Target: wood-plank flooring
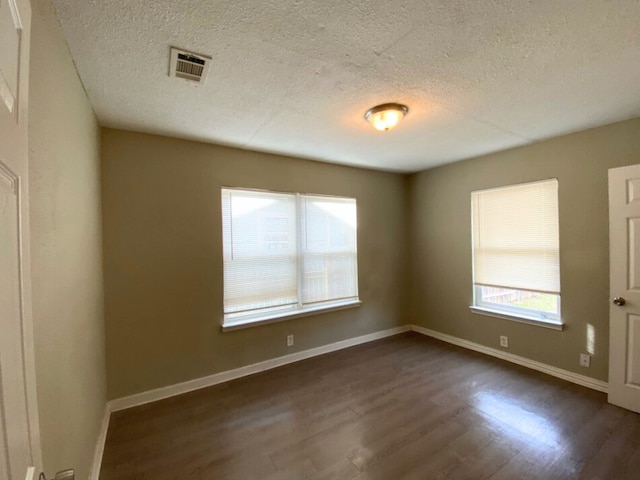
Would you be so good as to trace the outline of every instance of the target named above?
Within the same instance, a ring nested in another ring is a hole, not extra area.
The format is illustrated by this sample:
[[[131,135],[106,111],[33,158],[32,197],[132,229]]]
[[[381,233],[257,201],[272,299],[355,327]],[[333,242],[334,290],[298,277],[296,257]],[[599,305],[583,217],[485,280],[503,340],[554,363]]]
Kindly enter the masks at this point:
[[[567,479],[602,480],[640,479],[640,415],[607,404],[606,395],[521,367],[412,333],[408,333],[318,357],[166,400],[114,413],[111,417],[100,480],[225,480],[229,479],[266,480],[478,479],[503,480],[526,479],[555,480]]]

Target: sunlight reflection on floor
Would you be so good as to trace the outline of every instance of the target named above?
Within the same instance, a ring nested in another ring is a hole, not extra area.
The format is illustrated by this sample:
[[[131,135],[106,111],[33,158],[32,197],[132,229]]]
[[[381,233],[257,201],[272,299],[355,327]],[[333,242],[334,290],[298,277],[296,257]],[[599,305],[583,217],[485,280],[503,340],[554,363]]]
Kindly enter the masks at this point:
[[[502,394],[487,392],[480,392],[473,397],[474,404],[478,411],[497,428],[518,440],[526,441],[530,445],[534,442],[539,445],[550,448],[560,448],[564,443],[562,433],[554,422],[542,415],[531,412],[522,407],[519,401]]]

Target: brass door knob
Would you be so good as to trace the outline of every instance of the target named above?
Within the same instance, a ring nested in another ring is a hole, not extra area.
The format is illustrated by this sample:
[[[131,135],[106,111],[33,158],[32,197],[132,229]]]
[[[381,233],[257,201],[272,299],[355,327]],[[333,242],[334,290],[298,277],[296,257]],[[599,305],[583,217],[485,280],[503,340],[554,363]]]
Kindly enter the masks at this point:
[[[617,306],[623,306],[626,304],[626,300],[622,297],[615,297],[613,300],[613,304],[615,304]]]

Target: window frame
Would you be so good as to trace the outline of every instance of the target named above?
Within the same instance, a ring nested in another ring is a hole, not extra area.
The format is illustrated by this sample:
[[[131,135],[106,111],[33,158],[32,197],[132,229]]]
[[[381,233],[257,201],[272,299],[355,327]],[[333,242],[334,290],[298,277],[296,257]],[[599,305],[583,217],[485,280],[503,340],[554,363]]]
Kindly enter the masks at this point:
[[[559,183],[557,177],[535,181],[518,183],[471,191],[471,218],[472,276],[472,304],[469,308],[474,313],[499,318],[560,330],[564,328],[561,313],[561,292],[553,293],[529,289],[506,286],[480,284],[475,282],[475,243],[474,235],[475,229],[474,200],[473,194],[480,192],[540,183],[550,181],[555,181],[559,189]],[[553,312],[518,306],[489,302],[482,299],[482,291],[483,287],[501,288],[507,290],[538,293],[551,294],[557,296],[557,312]],[[558,237],[559,235],[559,204],[558,206]],[[557,199],[559,203],[558,191],[556,191]]]
[[[551,294],[557,297],[558,312],[552,312],[524,307],[503,304],[499,304],[482,300],[482,288],[487,286],[473,283],[474,293],[474,299],[472,308],[511,317],[515,317],[528,320],[534,322],[542,322],[557,325],[561,325],[561,294]],[[510,290],[537,293],[548,293],[531,290],[519,289],[501,287],[495,288],[504,288]]]
[[[285,195],[295,196],[295,223],[296,239],[295,246],[297,262],[296,267],[296,292],[297,302],[292,304],[261,308],[252,314],[246,311],[225,313],[224,308],[225,297],[224,252],[224,239],[225,235],[224,222],[221,226],[223,255],[223,296],[222,331],[229,331],[313,315],[346,309],[359,307],[362,303],[359,297],[359,285],[357,222],[355,229],[355,271],[353,280],[355,284],[355,296],[312,303],[303,303],[303,286],[304,282],[303,267],[304,251],[302,243],[302,236],[303,215],[301,211],[305,197],[324,197],[332,199],[340,199],[353,201],[356,209],[356,223],[357,221],[357,199],[353,197],[310,193],[276,191],[261,189],[222,186],[220,191],[222,196],[224,191],[231,191],[256,192],[264,194]],[[224,208],[221,200],[221,219],[224,219]]]

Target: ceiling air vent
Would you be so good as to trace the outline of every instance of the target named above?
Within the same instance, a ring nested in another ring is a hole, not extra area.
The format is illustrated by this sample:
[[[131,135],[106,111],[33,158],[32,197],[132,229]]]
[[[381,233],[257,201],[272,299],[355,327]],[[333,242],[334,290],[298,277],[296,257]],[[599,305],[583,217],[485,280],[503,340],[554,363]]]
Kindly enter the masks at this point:
[[[168,76],[185,79],[197,83],[204,83],[211,61],[211,57],[181,50],[175,48],[171,48],[170,72]]]

